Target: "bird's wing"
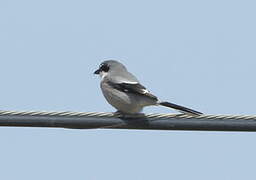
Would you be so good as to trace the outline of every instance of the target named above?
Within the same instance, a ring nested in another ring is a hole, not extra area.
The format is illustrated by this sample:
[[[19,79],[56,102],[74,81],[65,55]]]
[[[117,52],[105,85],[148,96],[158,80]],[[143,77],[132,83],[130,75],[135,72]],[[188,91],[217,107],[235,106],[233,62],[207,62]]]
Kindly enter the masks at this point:
[[[138,84],[139,82],[138,80],[134,75],[127,71],[120,72],[118,71],[112,71],[114,72],[109,72],[109,75],[107,77],[108,80],[114,83],[119,84],[123,83],[132,84]]]
[[[143,95],[153,99],[157,100],[157,97],[150,93],[144,86],[139,83],[116,83],[110,82],[110,85],[114,88],[120,91],[129,93],[133,93]]]

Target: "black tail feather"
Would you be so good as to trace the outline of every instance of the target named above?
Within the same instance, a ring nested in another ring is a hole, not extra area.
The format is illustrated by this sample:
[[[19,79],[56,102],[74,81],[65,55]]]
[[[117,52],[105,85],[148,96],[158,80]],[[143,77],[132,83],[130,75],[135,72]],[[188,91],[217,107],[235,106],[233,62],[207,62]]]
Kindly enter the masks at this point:
[[[169,107],[183,112],[192,114],[197,115],[202,115],[203,113],[190,109],[179,105],[168,102],[160,102],[159,104],[163,106]]]

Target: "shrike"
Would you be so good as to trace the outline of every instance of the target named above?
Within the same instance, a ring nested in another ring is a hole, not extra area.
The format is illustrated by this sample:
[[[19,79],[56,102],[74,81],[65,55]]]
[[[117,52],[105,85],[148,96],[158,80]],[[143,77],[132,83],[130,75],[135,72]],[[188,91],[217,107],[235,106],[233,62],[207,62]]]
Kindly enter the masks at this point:
[[[158,100],[158,98],[147,90],[144,86],[140,84],[138,80],[134,75],[127,71],[126,67],[118,61],[112,60],[108,60],[101,63],[98,70],[93,73],[100,75],[102,79],[100,85],[104,96],[108,102],[110,104],[117,109],[119,113],[126,114],[135,114],[141,112],[144,107],[154,105],[160,105],[175,109],[184,113],[190,113],[188,114],[199,115],[203,113],[185,107],[168,102]]]

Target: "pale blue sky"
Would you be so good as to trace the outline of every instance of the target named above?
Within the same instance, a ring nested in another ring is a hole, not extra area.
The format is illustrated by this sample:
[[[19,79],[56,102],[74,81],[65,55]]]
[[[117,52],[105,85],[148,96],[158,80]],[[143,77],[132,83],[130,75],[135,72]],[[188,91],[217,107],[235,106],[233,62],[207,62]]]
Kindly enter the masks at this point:
[[[156,1],[112,1],[82,1],[77,0],[69,1],[52,0],[36,1],[1,0],[0,5],[0,78],[1,82],[0,97],[0,109],[5,110],[86,111],[96,111],[113,112],[113,108],[105,102],[99,87],[99,78],[92,74],[102,60],[109,59],[120,60],[137,76],[144,85],[161,98],[211,114],[256,114],[255,90],[256,44],[255,1],[229,1],[225,0],[205,1],[164,1],[160,0]],[[19,179],[34,180],[56,179],[67,180],[71,179],[96,180],[103,179],[120,180],[165,179],[226,180],[255,179],[255,172],[256,133],[249,133],[162,131],[117,130],[77,130],[34,128],[5,128],[0,128],[0,179],[9,180]],[[149,107],[144,112],[173,113],[169,109],[157,107]]]

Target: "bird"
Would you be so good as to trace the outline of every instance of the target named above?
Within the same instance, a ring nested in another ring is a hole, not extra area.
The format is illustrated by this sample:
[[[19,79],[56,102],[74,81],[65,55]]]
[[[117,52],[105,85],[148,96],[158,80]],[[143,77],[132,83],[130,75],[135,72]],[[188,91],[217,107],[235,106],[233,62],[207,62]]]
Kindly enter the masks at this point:
[[[101,78],[100,86],[103,94],[108,103],[117,109],[117,113],[126,114],[137,114],[141,112],[145,106],[163,106],[174,109],[186,114],[195,115],[200,115],[204,113],[179,105],[166,101],[160,101],[158,97],[152,94],[147,88],[143,86],[135,76],[127,70],[127,69],[123,64],[118,61],[114,60],[105,60],[100,64],[98,69],[93,73],[100,76]]]

